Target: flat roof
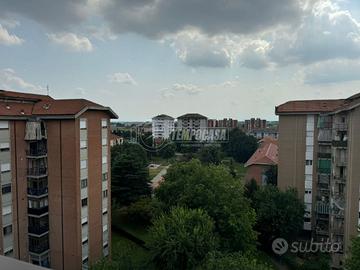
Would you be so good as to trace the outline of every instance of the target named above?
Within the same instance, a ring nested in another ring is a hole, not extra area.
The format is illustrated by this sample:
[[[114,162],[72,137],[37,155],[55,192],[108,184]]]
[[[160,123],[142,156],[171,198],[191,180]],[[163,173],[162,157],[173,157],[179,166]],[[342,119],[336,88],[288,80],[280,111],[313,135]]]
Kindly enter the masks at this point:
[[[48,268],[45,268],[35,265],[22,261],[13,258],[2,256],[0,254],[0,268],[6,270],[25,270],[23,269],[30,270],[45,270]]]

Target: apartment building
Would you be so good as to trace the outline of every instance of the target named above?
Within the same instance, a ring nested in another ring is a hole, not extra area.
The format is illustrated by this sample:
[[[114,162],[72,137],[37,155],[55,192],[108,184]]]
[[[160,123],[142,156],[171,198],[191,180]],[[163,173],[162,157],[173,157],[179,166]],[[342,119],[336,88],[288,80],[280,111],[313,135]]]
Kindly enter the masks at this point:
[[[0,235],[0,254],[53,269],[86,269],[88,265],[109,254],[111,244],[110,169],[110,160],[109,127],[111,118],[117,118],[116,114],[109,108],[84,99],[60,100],[47,96],[6,91],[0,90],[0,174],[1,190],[0,225],[2,229]]]
[[[175,125],[174,118],[170,116],[164,114],[160,114],[152,118],[152,135],[154,139],[169,139],[169,138],[171,134],[174,130],[175,129]]]
[[[342,244],[340,251],[332,255],[332,267],[337,268],[342,268],[344,261],[344,255],[347,251],[352,237],[359,235],[360,215],[359,203],[360,172],[360,93],[346,99],[334,100],[315,100],[291,101],[276,107],[276,113],[279,117],[279,153],[278,184],[280,188],[296,187],[306,206],[306,212],[304,218],[304,230],[310,231],[317,240],[329,239],[334,242]]]
[[[238,127],[238,120],[230,118],[225,118],[221,120],[213,119],[208,119],[208,127],[210,128],[214,128],[219,127],[233,129]]]
[[[177,120],[177,129],[200,129],[204,128],[204,129],[208,127],[208,121],[207,117],[197,113],[189,113],[178,117]]]

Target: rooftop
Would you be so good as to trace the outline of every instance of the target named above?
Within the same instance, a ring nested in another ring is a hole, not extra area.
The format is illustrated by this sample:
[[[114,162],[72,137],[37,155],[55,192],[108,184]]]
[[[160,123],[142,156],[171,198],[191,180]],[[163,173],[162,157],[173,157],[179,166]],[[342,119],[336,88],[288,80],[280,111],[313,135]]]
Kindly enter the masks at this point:
[[[25,93],[0,90],[0,116],[9,117],[27,117],[31,116],[59,118],[76,118],[86,111],[89,110],[97,110],[107,112],[111,118],[118,118],[118,116],[109,108],[85,99],[54,99],[49,96]]]
[[[163,119],[170,120],[174,120],[174,118],[168,115],[164,114],[159,114],[161,115],[158,115],[152,118],[153,119]]]
[[[360,105],[360,92],[346,99],[340,99],[318,100],[305,100],[289,101],[276,107],[276,114],[291,114],[312,113],[331,113],[340,110],[345,110],[350,108],[356,105]]]
[[[264,138],[264,139],[260,141],[260,145],[258,149],[256,151],[245,164],[245,168],[253,165],[277,165],[278,163],[278,148],[277,141],[271,138]]]
[[[12,270],[21,270],[25,269],[30,270],[43,270],[48,269],[28,263],[22,261],[7,257],[3,256],[0,256],[0,261],[1,269]]]
[[[180,119],[190,119],[188,118],[195,119],[207,119],[207,117],[197,113],[189,113],[182,115],[177,118]]]

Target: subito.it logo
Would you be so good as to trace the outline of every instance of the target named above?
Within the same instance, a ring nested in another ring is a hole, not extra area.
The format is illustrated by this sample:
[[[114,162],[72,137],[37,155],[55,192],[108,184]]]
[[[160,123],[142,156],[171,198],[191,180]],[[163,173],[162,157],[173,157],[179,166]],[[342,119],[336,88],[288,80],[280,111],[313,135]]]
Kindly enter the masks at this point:
[[[278,255],[282,255],[286,253],[288,250],[289,246],[286,240],[282,238],[278,238],[274,240],[272,244],[272,249],[274,253]]]

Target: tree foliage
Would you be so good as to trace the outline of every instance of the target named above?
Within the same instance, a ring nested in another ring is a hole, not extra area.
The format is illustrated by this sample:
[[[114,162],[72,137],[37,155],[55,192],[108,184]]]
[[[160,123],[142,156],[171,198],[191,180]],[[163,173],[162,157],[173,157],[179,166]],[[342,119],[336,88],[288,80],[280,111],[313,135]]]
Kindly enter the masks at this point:
[[[200,161],[206,164],[216,164],[216,165],[220,164],[221,161],[223,156],[221,149],[219,146],[211,145],[209,146],[205,146],[199,150],[198,154]]]
[[[226,154],[232,157],[237,161],[243,163],[245,163],[251,156],[256,150],[258,146],[256,137],[251,136],[246,134],[238,128],[231,130],[229,134],[229,141],[228,143],[223,145],[223,149]]]
[[[240,253],[220,254],[222,253],[212,253],[202,268],[202,269],[207,270],[272,270],[273,268],[250,257],[246,257]]]
[[[346,266],[345,269],[348,270],[356,270],[360,269],[360,238],[358,237],[357,237],[352,240],[352,244],[351,244],[349,257],[346,259],[345,266]]]
[[[151,257],[153,262],[160,269],[191,269],[200,264],[209,252],[214,250],[216,245],[216,240],[213,233],[214,229],[214,224],[211,218],[202,209],[197,209],[173,208],[169,213],[161,216],[155,220],[149,231],[149,239],[147,245],[150,250]]]
[[[249,202],[243,195],[244,189],[240,181],[233,178],[227,167],[221,166],[207,166],[203,165],[197,160],[193,160],[187,163],[181,163],[171,166],[165,177],[165,181],[156,191],[156,198],[168,207],[177,206],[177,205],[195,209],[199,208],[204,209],[215,222],[216,230],[221,238],[221,245],[223,249],[238,251],[239,250],[253,250],[255,246],[256,234],[253,229],[255,222],[255,212],[250,206]]]
[[[112,164],[112,195],[114,200],[122,206],[128,205],[144,196],[149,196],[151,193],[151,189],[149,185],[146,153],[144,149],[137,144],[124,144],[119,146],[118,146],[113,150],[114,160]]]
[[[176,147],[175,143],[170,143],[168,142],[164,148],[160,149],[159,154],[162,158],[168,159],[174,157],[176,151]]]
[[[280,191],[277,187],[270,185],[262,186],[255,194],[253,203],[257,214],[257,223],[256,228],[259,233],[260,231],[260,239],[263,244],[269,244],[274,238],[281,237],[288,240],[291,240],[295,238],[301,230],[303,225],[304,205],[297,195],[297,193],[293,188],[286,191]]]

